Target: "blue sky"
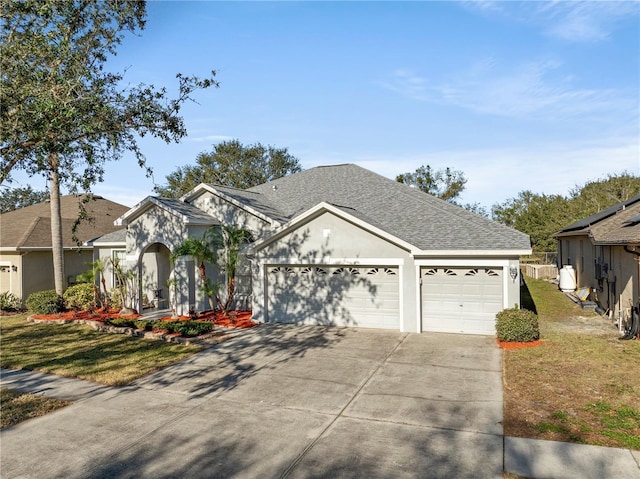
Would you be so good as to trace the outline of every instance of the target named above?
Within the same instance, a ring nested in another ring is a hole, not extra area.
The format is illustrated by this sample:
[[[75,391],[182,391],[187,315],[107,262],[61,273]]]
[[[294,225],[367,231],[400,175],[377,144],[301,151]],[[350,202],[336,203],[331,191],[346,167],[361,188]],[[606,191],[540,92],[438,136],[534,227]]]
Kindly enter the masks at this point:
[[[128,36],[109,65],[112,70],[126,70],[125,81],[135,84],[142,82],[175,89],[175,73],[202,75],[216,69],[221,88],[197,92],[198,102],[182,109],[189,134],[178,146],[146,139],[140,143],[156,175],[149,180],[130,157],[108,165],[104,183],[94,187],[95,192],[133,207],[178,166],[193,164],[198,153],[211,150],[213,143],[236,138],[247,145],[255,142],[287,148],[307,167],[354,162],[390,178],[428,163],[434,169],[449,167],[463,171],[469,181],[461,201],[492,207],[527,189],[540,193],[567,195],[574,186],[624,170],[640,175],[640,2],[274,2],[152,2],[148,4],[147,27],[139,37]],[[46,183],[17,174],[15,186],[28,183],[43,188]]]

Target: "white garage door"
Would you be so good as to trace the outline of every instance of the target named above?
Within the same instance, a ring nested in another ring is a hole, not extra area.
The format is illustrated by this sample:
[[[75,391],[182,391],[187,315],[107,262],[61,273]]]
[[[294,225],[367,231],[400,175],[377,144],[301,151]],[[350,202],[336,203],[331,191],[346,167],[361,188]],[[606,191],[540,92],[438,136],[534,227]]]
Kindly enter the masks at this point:
[[[435,267],[421,269],[422,289],[422,330],[444,332],[495,335],[495,314],[503,309],[503,285],[501,268],[457,268]]]
[[[398,268],[385,266],[375,267],[346,267],[331,265],[298,266],[294,265],[279,265],[266,267],[267,283],[267,312],[269,321],[292,323],[392,329],[399,329],[399,283]]]

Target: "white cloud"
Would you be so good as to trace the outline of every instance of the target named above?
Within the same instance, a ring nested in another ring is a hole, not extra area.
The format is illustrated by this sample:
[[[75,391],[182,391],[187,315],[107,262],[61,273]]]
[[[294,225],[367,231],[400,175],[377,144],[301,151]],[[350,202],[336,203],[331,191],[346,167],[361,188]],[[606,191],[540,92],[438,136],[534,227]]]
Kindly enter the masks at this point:
[[[223,135],[203,135],[201,136],[188,136],[186,141],[195,142],[210,142],[217,143],[225,141],[229,141],[234,139],[234,137]]]
[[[562,73],[562,63],[552,59],[545,59],[512,66],[503,66],[493,59],[489,58],[473,64],[466,70],[435,81],[419,75],[408,69],[397,69],[381,86],[415,100],[455,106],[476,112],[508,117],[540,117],[557,120],[571,117],[606,113],[627,114],[633,111],[635,103],[624,98],[623,93],[612,89],[580,88],[574,86],[572,78]]]
[[[419,166],[429,164],[434,170],[449,167],[463,172],[468,181],[461,202],[479,203],[488,207],[517,196],[520,191],[530,190],[536,193],[568,195],[574,187],[584,185],[587,181],[604,178],[608,175],[625,171],[640,177],[640,144],[637,138],[612,139],[602,144],[550,144],[524,148],[498,148],[471,150],[447,150],[410,155],[402,157],[371,156],[354,159],[354,163],[392,179],[401,173],[413,171]]]
[[[544,34],[567,41],[576,42],[597,42],[606,40],[620,24],[631,21],[637,22],[640,17],[640,3],[633,1],[535,1],[524,2],[489,1],[476,1],[464,2],[463,5],[484,15],[500,15],[518,22],[539,27]]]

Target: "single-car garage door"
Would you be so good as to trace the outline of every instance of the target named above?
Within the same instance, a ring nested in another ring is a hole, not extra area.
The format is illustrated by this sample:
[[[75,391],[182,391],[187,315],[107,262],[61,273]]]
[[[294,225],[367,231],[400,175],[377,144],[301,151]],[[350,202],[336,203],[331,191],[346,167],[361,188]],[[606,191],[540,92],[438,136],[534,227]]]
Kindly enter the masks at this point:
[[[501,268],[470,268],[434,267],[421,269],[422,309],[422,330],[444,332],[495,335],[495,315],[503,309],[503,273]]]
[[[397,267],[390,266],[368,267],[354,267],[330,265],[271,265],[266,268],[267,304],[268,320],[274,322],[363,327],[372,328],[399,329],[399,276]]]

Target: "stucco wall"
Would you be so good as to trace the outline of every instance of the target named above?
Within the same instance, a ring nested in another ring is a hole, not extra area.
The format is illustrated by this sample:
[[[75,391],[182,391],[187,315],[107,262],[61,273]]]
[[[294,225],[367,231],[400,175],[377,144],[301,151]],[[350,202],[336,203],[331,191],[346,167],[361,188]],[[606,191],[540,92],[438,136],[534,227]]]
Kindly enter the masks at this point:
[[[0,263],[6,271],[0,272],[0,292],[10,292],[19,298],[23,298],[22,291],[22,256],[18,253],[2,253],[0,256]],[[16,271],[12,270],[14,266],[17,270]]]
[[[271,224],[262,219],[244,210],[209,192],[205,192],[190,203],[215,218],[222,224],[231,225],[250,231],[256,238],[263,237],[267,232],[271,231]]]
[[[616,295],[612,296],[615,318],[618,319],[621,310],[624,317],[629,317],[630,313],[630,307],[638,305],[638,284],[639,279],[637,257],[630,253],[626,252],[622,246],[610,246],[611,264],[611,269],[614,276]]]
[[[606,310],[610,310],[614,319],[618,319],[620,311],[627,315],[631,305],[638,305],[638,264],[635,256],[625,251],[623,246],[605,245],[595,245],[584,235],[561,238],[560,245],[562,249],[562,265],[571,264],[576,271],[577,288],[588,287],[593,289],[599,304]],[[596,275],[596,263],[606,265],[607,273],[599,281]]]
[[[410,254],[404,249],[329,212],[325,213],[301,225],[296,229],[264,247],[256,254],[253,266],[253,318],[263,322],[266,318],[264,307],[267,301],[268,290],[266,286],[265,264],[320,264],[391,265],[398,266],[400,276],[401,318],[401,329],[408,332],[417,331],[415,300],[416,282],[414,262]]]
[[[153,206],[144,213],[134,220],[127,226],[126,243],[127,255],[135,256],[137,259],[145,248],[154,243],[159,243],[163,244],[172,250],[187,237],[187,227],[179,218],[163,209],[156,206]]]
[[[33,292],[54,289],[54,280],[52,255],[50,251],[31,251],[27,252],[10,254],[3,253],[0,257],[0,262],[10,262],[17,267],[17,271],[13,272],[0,273],[0,291],[9,291],[9,275],[11,280],[11,291],[17,296],[24,300]],[[89,264],[92,260],[92,251],[85,249],[81,250],[65,250],[64,254],[65,270],[65,279],[70,283],[74,282],[76,276],[90,269]]]

